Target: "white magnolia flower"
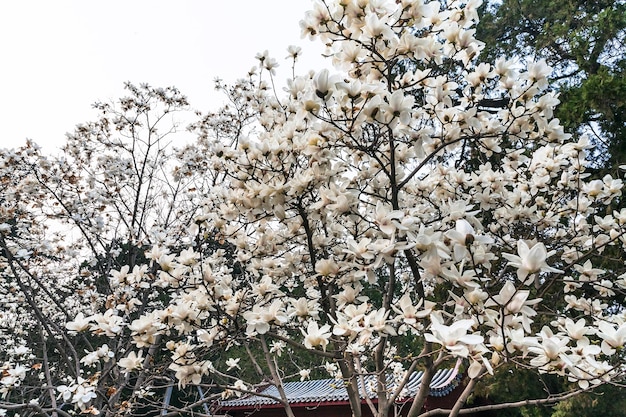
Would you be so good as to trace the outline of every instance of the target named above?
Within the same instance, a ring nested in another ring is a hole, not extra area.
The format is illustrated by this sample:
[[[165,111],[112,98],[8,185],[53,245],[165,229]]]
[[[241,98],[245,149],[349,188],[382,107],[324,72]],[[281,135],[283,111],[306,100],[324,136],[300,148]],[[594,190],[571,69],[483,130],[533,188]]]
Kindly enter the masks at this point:
[[[600,275],[604,274],[605,272],[603,269],[594,268],[590,260],[587,260],[583,265],[575,264],[574,267],[575,270],[580,273],[579,281],[596,281]]]
[[[379,227],[382,232],[389,236],[395,233],[396,228],[400,227],[400,223],[395,219],[399,219],[403,217],[403,212],[398,210],[390,210],[388,206],[379,201],[376,206],[375,217],[375,222]]]
[[[315,267],[315,271],[319,274],[323,276],[336,276],[339,271],[339,266],[334,260],[330,259],[321,259],[316,262]]]
[[[236,368],[239,369],[240,369],[239,363],[240,359],[241,358],[228,358],[226,361],[226,365],[228,366],[227,371],[229,371]]]
[[[91,317],[85,317],[83,313],[79,312],[73,321],[67,322],[65,328],[73,332],[80,332],[88,329],[91,323]]]
[[[134,370],[141,369],[143,365],[144,358],[143,357],[143,352],[139,351],[138,353],[131,351],[125,358],[121,358],[118,362],[118,366],[122,367],[124,373],[127,374]]]
[[[453,257],[455,261],[460,261],[469,254],[467,247],[475,244],[489,244],[493,243],[493,239],[489,237],[477,233],[468,221],[464,219],[457,219],[455,223],[455,229],[450,230],[445,233],[445,236],[452,240],[454,244],[453,247]]]
[[[326,350],[326,346],[328,345],[330,336],[331,336],[330,327],[328,324],[324,325],[320,328],[315,320],[310,320],[307,328],[306,332],[301,328],[302,333],[305,337],[303,342],[305,347],[308,349],[313,349],[319,346],[324,350]]]
[[[418,319],[426,317],[431,314],[431,308],[427,308],[423,310],[418,310],[422,304],[424,300],[420,300],[415,306],[412,301],[409,293],[406,293],[398,300],[397,305],[392,305],[393,310],[400,315],[404,323],[411,325],[415,325]]]
[[[272,341],[270,349],[270,352],[275,354],[280,357],[282,353],[286,347],[286,343],[282,341]]]
[[[607,355],[611,355],[615,353],[617,349],[623,348],[626,343],[626,322],[620,325],[616,325],[606,321],[599,321],[597,325],[599,330],[597,334],[603,339],[601,344],[602,352]]]
[[[303,50],[299,47],[294,45],[289,45],[287,49],[289,55],[285,58],[290,58],[296,61],[301,54]]]
[[[389,100],[389,104],[387,110],[389,117],[394,119],[405,125],[408,125],[411,119],[411,112],[414,102],[414,98],[411,96],[405,96],[402,90],[397,90],[390,96]]]
[[[314,80],[316,90],[316,94],[319,98],[326,99],[329,97],[332,92],[331,87],[332,89],[332,78],[329,74],[329,72],[327,69],[323,69],[315,75]]]
[[[561,363],[565,359],[565,355],[568,349],[569,338],[564,336],[556,335],[547,327],[543,327],[540,336],[541,341],[535,343],[528,348],[529,352],[536,354],[537,356],[531,360],[531,365],[541,368],[548,366],[553,362]]]
[[[29,354],[31,351],[31,349],[24,345],[19,345],[21,346],[16,346],[13,350],[13,354],[16,356],[23,356]]]
[[[529,275],[541,272],[546,272],[563,273],[564,271],[548,266],[546,262],[547,258],[553,255],[556,252],[552,251],[548,252],[544,244],[540,242],[534,244],[530,249],[525,241],[519,240],[517,245],[518,251],[518,255],[503,253],[502,256],[509,260],[508,265],[517,268],[517,275],[519,280],[527,284],[532,283],[534,276],[529,280],[526,279]]]
[[[246,391],[248,388],[245,383],[241,380],[237,380],[233,385],[233,389],[239,394],[236,395],[241,395],[241,391]]]
[[[430,333],[424,333],[425,339],[429,342],[440,344],[456,356],[467,357],[469,354],[468,346],[477,345],[483,343],[483,337],[478,334],[467,334],[471,330],[474,324],[473,320],[467,319],[455,321],[451,326],[443,325],[436,316],[431,314],[431,319],[432,323],[430,327]]]
[[[540,89],[547,85],[546,77],[551,73],[552,69],[549,67],[544,59],[534,62],[529,62],[527,72],[525,75],[529,81],[534,83],[538,83]]]
[[[571,318],[566,318],[564,326],[568,334],[572,339],[579,340],[583,339],[587,335],[593,333],[590,328],[586,326],[586,322],[584,318],[579,319],[576,323]]]
[[[303,381],[310,378],[311,369],[303,369],[299,371],[300,379],[300,381]]]

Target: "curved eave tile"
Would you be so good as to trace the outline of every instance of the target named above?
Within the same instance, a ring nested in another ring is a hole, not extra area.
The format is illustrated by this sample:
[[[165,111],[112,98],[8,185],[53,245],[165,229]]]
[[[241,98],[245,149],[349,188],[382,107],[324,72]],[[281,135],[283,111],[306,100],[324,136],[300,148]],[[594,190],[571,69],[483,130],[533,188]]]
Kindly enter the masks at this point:
[[[348,401],[348,396],[343,381],[330,379],[299,382],[289,382],[284,384],[284,389],[290,404],[299,404],[344,403]],[[441,369],[436,372],[431,382],[429,396],[442,397],[447,395],[455,389],[461,382],[461,376],[459,372],[460,360],[453,369]],[[279,403],[275,400],[266,396],[250,395],[240,398],[221,402],[221,406],[225,408],[258,407],[274,405]],[[418,391],[424,372],[415,372],[410,378],[405,388],[405,397],[411,398]],[[278,397],[278,391],[275,386],[269,386],[258,392],[264,395]],[[367,389],[366,393],[369,398],[376,399],[375,393]],[[373,375],[365,379],[367,388],[368,381],[372,381]],[[359,382],[359,391],[363,400],[361,384]]]

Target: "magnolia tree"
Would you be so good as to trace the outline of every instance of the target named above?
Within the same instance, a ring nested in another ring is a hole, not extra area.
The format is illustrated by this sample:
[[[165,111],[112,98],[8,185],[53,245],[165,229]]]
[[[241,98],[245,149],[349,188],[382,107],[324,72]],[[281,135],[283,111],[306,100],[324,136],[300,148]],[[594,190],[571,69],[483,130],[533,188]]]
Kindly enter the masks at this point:
[[[390,416],[402,405],[409,416],[455,415],[480,410],[552,403],[601,384],[619,382],[623,376],[622,351],[626,337],[626,318],[623,311],[626,209],[620,209],[622,181],[608,175],[598,180],[586,172],[587,139],[572,142],[552,114],[558,100],[545,81],[550,70],[543,61],[518,63],[500,59],[494,65],[474,61],[483,45],[473,37],[480,1],[344,1],[316,3],[301,23],[304,34],[325,42],[336,69],[290,78],[284,95],[273,89],[277,62],[265,53],[258,55],[259,67],[233,87],[219,85],[231,101],[222,111],[203,115],[190,128],[198,136],[194,144],[164,153],[170,158],[142,178],[135,161],[109,170],[110,159],[100,170],[86,169],[73,176],[51,175],[67,166],[40,156],[32,147],[4,153],[1,233],[3,310],[0,319],[4,342],[0,408],[26,413],[107,415],[193,412],[199,415],[215,412],[219,400],[252,392],[261,384],[275,384],[287,415],[292,416],[282,382],[325,372],[345,383],[354,417],[362,416],[362,391],[366,379],[378,398],[365,404],[376,417]],[[561,376],[573,389],[523,401],[472,408],[465,403],[482,378],[506,365]],[[453,409],[422,411],[435,370],[462,360],[467,378]],[[49,239],[47,218],[81,231],[72,251],[60,248],[65,239]],[[82,154],[98,159],[98,151],[70,137],[76,162]],[[423,370],[423,383],[411,399],[405,387],[411,373]],[[128,192],[142,203],[142,221],[127,216]],[[115,238],[117,230],[126,233],[127,252],[108,250]],[[113,130],[108,131],[131,156],[141,151]],[[141,126],[113,117],[121,131]],[[157,179],[169,192],[152,193]],[[98,223],[97,208],[110,215]],[[116,190],[119,179],[136,179]],[[301,51],[289,48],[294,63]],[[97,198],[80,192],[98,189]],[[160,207],[171,207],[171,218]]]
[[[25,409],[40,415],[48,408],[57,414],[75,408],[83,412],[97,412],[93,405],[98,393],[107,392],[105,398],[113,404],[119,403],[118,387],[127,384],[113,359],[131,347],[129,337],[120,333],[125,319],[107,312],[108,307],[141,306],[150,293],[143,290],[144,284],[118,298],[113,297],[109,277],[113,270],[133,270],[145,262],[144,252],[153,244],[171,239],[183,242],[185,238],[176,234],[176,230],[185,231],[187,223],[193,219],[197,205],[188,181],[174,181],[170,174],[172,154],[169,144],[177,135],[177,124],[173,116],[187,108],[186,99],[175,88],[162,89],[127,84],[128,95],[116,103],[98,103],[93,107],[100,113],[97,121],[78,126],[67,138],[67,143],[58,157],[41,156],[37,145],[30,143],[18,150],[2,150],[0,154],[0,295],[0,329],[2,372],[0,383],[0,411]],[[105,326],[94,334],[117,338],[107,344],[83,334],[75,336],[77,327],[66,324],[85,315]]]

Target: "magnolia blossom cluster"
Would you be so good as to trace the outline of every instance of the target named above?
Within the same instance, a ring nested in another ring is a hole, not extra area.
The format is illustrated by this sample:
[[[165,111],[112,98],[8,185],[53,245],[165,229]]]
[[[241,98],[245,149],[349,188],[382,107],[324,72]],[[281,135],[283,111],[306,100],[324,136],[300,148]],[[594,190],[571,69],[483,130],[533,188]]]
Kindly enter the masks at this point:
[[[76,405],[83,414],[99,414],[97,410],[90,406],[89,403],[97,396],[96,391],[96,384],[97,380],[86,380],[82,378],[78,378],[76,381],[72,381],[69,385],[60,385],[55,389],[58,391],[59,399]]]
[[[405,396],[408,373],[425,368],[425,379],[440,367],[462,361],[471,381],[504,366],[522,366],[562,376],[584,389],[622,377],[621,353],[626,339],[626,320],[620,304],[626,288],[626,274],[620,260],[626,248],[626,209],[621,209],[623,181],[612,174],[597,179],[587,170],[588,138],[572,139],[552,115],[559,98],[548,90],[546,62],[518,62],[501,59],[492,65],[475,61],[483,46],[473,35],[480,1],[425,2],[421,0],[385,1],[342,0],[317,3],[301,23],[304,34],[322,39],[336,68],[291,78],[283,95],[269,88],[264,77],[273,77],[277,63],[266,53],[258,54],[259,69],[231,88],[222,86],[232,105],[201,117],[190,129],[198,135],[198,141],[175,152],[173,176],[187,191],[188,223],[179,228],[158,227],[136,239],[130,256],[97,280],[93,271],[83,273],[88,285],[62,303],[71,308],[62,322],[65,338],[77,341],[85,353],[77,354],[55,396],[83,411],[139,401],[138,389],[153,384],[220,388],[222,397],[254,391],[256,384],[267,381],[280,387],[286,369],[302,381],[321,369],[355,387],[367,375],[376,375],[375,389],[388,395],[376,407],[388,407]],[[2,219],[0,234],[14,264],[26,257],[12,241],[15,226]],[[99,405],[96,391],[105,389],[104,375],[117,375],[122,384],[107,391]],[[257,379],[243,379],[244,362],[259,375]],[[127,179],[125,167],[116,166],[114,176]],[[351,401],[360,404],[357,391],[350,391]],[[289,54],[294,61],[300,52],[292,47]],[[95,258],[91,270],[103,267]],[[287,354],[296,369],[282,360]],[[16,293],[25,286],[16,282]]]
[[[6,398],[9,392],[13,389],[18,388],[26,377],[27,370],[26,367],[21,364],[17,364],[5,363],[2,368],[2,377],[0,380],[0,394],[2,398]]]

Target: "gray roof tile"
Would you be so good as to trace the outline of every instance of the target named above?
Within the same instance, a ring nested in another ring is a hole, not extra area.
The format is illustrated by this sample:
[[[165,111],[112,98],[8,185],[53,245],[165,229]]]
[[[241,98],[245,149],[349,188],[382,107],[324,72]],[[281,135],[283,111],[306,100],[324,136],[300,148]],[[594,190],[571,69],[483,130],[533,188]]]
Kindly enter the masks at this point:
[[[346,389],[342,380],[328,379],[297,382],[288,382],[283,385],[290,404],[315,404],[325,402],[348,402],[348,397]],[[447,395],[460,384],[461,376],[458,362],[456,367],[451,369],[441,369],[436,372],[430,384],[430,396],[441,397]],[[267,386],[259,391],[260,395],[247,395],[240,398],[220,402],[223,408],[254,407],[277,405],[277,401],[269,397],[280,397],[275,386]],[[405,398],[410,398],[415,395],[420,385],[423,375],[423,371],[413,373],[405,389]],[[376,394],[368,388],[374,383],[374,376],[370,375],[365,377],[366,392],[369,398],[375,398]],[[359,384],[359,392],[362,392],[361,384]]]

